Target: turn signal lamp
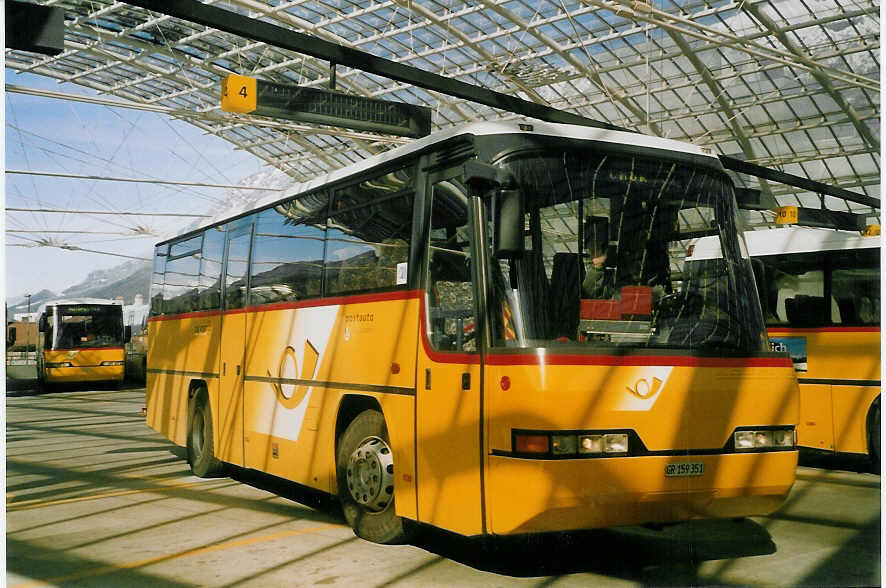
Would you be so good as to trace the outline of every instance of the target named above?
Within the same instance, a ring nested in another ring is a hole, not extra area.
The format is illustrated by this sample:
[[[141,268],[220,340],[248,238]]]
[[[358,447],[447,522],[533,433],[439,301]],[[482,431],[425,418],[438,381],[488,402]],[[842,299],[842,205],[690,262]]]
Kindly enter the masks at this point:
[[[527,434],[514,434],[514,448],[517,453],[549,453],[549,438],[547,435]]]

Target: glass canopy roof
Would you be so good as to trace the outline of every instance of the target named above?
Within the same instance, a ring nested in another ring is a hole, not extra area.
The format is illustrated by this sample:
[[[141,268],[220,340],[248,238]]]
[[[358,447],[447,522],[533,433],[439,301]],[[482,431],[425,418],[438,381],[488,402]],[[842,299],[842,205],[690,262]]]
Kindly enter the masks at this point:
[[[642,132],[705,145],[717,152],[880,199],[880,125],[879,4],[863,0],[743,0],[739,1],[631,0],[222,0],[212,5],[444,76]],[[219,96],[220,79],[233,72],[269,81],[323,88],[330,87],[330,63],[112,0],[40,0],[65,10],[65,52],[52,57],[7,49],[6,68],[35,73],[91,88],[101,95],[182,118],[239,146],[300,182],[408,141],[402,138],[221,112]],[[510,118],[516,115],[338,65],[335,84],[338,91],[429,106],[436,130],[469,121]],[[782,204],[821,205],[818,195],[786,186],[762,185]],[[863,206],[826,198],[827,208],[871,211]],[[755,213],[751,224],[771,222],[771,213]],[[759,179],[740,177],[739,183],[760,188]],[[31,91],[15,86],[13,77],[6,91]]]

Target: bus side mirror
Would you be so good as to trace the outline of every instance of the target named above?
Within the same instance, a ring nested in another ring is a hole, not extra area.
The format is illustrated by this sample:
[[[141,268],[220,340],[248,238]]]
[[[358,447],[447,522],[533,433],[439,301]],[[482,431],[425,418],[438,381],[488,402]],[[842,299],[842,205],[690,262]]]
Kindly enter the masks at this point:
[[[124,343],[128,343],[131,341],[132,335],[132,327],[131,325],[128,325],[124,326]]]
[[[45,332],[47,329],[47,319],[46,315],[41,315],[41,316],[38,322],[38,330],[41,332]]]
[[[517,190],[501,189],[496,191],[493,197],[493,208],[494,212],[493,227],[493,254],[496,259],[514,259],[522,257],[525,246],[525,219],[524,200],[521,192]]]
[[[6,345],[7,349],[13,346],[16,340],[16,327],[9,327],[7,330],[7,340]]]
[[[497,166],[473,158],[463,164],[463,180],[485,199],[491,196],[493,216],[493,254],[496,259],[512,259],[521,257],[524,250],[525,215],[523,195],[520,191],[503,187],[513,185],[514,181],[510,172]]]

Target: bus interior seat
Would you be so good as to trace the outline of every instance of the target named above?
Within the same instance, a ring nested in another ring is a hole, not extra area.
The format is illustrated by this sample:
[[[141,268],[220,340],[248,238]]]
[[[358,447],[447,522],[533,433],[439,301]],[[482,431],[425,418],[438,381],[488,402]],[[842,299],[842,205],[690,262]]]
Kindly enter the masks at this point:
[[[840,312],[841,322],[849,324],[858,324],[859,318],[856,306],[856,301],[852,298],[835,298]]]
[[[827,322],[828,310],[823,296],[813,296],[798,294],[793,298],[789,298],[785,300],[785,309],[788,321],[791,326],[813,326],[822,324]]]
[[[520,293],[526,307],[532,309],[532,313],[526,313],[523,318],[526,331],[546,337],[551,328],[552,316],[550,301],[551,286],[548,280],[544,260],[540,252],[528,249],[522,257],[514,261],[514,267],[516,271],[516,286]]]
[[[572,340],[577,336],[579,321],[581,294],[585,271],[578,253],[559,252],[554,254],[550,289],[551,295],[550,299],[553,334],[555,338],[566,337]]]

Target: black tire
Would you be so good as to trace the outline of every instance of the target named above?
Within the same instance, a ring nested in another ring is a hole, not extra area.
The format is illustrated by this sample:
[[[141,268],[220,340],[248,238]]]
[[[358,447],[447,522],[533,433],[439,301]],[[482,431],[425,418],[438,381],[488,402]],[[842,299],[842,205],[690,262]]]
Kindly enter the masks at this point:
[[[869,438],[869,455],[875,472],[878,473],[881,471],[881,434],[880,423],[881,418],[879,397],[870,411],[868,432]]]
[[[217,477],[222,473],[224,464],[214,456],[213,426],[211,413],[205,392],[199,391],[191,400],[189,410],[187,445],[188,462],[194,475],[202,478]]]
[[[384,416],[378,410],[365,410],[353,420],[339,440],[336,459],[336,472],[339,500],[345,517],[357,536],[372,542],[386,544],[404,543],[411,537],[412,525],[395,514],[393,487],[394,466]]]

